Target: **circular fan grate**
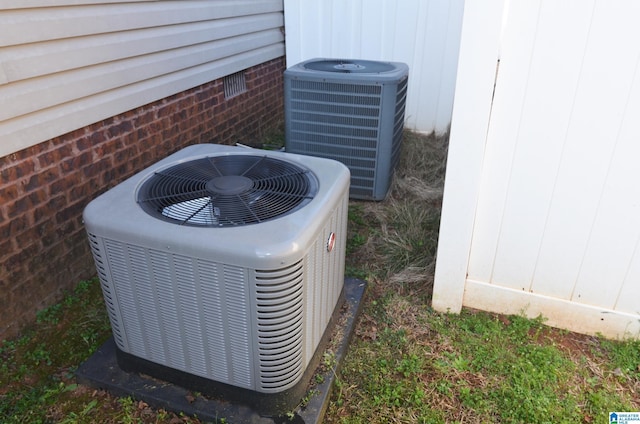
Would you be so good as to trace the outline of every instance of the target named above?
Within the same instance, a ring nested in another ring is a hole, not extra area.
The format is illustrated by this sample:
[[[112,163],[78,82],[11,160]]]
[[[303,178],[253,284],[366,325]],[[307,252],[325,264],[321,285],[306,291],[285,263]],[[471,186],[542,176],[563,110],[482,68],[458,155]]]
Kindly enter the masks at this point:
[[[157,172],[144,182],[138,192],[137,199],[142,208],[152,216],[178,224],[183,225],[214,227],[222,227],[252,224],[266,221],[294,211],[310,201],[317,192],[317,183],[312,173],[308,170],[289,162],[264,156],[246,155],[227,155],[202,158],[185,162]]]
[[[364,60],[320,60],[316,61],[312,61],[305,64],[305,68],[317,71],[340,73],[363,73],[372,74],[384,72],[389,72],[395,69],[394,65],[388,63]]]

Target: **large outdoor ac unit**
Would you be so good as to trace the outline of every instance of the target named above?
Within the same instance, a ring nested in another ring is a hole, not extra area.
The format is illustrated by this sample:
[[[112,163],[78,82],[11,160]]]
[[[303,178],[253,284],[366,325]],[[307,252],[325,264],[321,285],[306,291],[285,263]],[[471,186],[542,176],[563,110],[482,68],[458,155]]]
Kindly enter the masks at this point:
[[[350,196],[357,199],[384,200],[390,186],[394,169],[400,154],[408,78],[408,66],[403,63],[360,60],[312,59],[288,68],[284,73],[285,85],[285,147],[288,152],[331,158],[340,161],[349,167],[351,174]]]
[[[197,387],[200,392],[228,395],[243,400],[254,398],[256,405],[268,414],[294,406],[307,388],[303,377],[325,331],[343,290],[349,171],[341,162],[286,153],[208,144],[186,147],[94,199],[84,210],[84,219],[110,319],[120,366],[128,371],[137,371],[184,385]]]

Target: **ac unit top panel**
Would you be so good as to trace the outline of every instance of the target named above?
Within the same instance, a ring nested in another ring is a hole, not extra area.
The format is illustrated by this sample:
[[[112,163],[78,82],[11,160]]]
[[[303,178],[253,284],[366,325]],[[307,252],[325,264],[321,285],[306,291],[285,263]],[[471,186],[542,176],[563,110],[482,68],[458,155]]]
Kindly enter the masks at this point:
[[[180,163],[154,172],[153,176],[146,180],[139,189],[137,198],[139,205],[153,217],[180,225],[208,227],[233,227],[256,224],[280,217],[303,207],[316,195],[317,181],[313,173],[290,162],[262,155],[217,155]]]
[[[301,62],[285,70],[285,78],[303,78],[306,80],[312,80],[332,82],[345,82],[357,84],[396,84],[400,81],[408,77],[409,68],[405,63],[363,60],[355,59],[339,59],[316,58]]]
[[[199,144],[182,149],[133,176],[94,199],[85,209],[83,216],[87,231],[96,236],[131,244],[156,249],[160,247],[168,252],[198,258],[209,258],[214,249],[217,261],[258,269],[274,269],[297,257],[301,258],[306,253],[301,250],[317,232],[322,224],[338,205],[344,192],[349,189],[350,175],[348,168],[340,162],[328,159],[288,153],[210,144]],[[222,157],[232,155],[258,156],[281,160],[311,171],[318,183],[312,198],[301,207],[292,212],[270,220],[249,225],[222,227],[208,227],[181,225],[151,216],[138,202],[137,194],[145,182],[161,171],[183,163],[209,157]]]

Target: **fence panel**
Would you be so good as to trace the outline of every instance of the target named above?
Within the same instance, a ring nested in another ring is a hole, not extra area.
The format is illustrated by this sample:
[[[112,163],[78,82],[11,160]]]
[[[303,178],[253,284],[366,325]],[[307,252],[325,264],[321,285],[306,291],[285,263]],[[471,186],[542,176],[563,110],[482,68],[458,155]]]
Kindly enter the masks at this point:
[[[401,2],[393,0],[285,0],[285,19],[287,66],[316,57],[394,61],[406,62],[410,67],[409,88],[406,110],[406,126],[414,130],[428,132],[434,130],[440,133],[447,131],[451,118],[464,0],[405,0]]]
[[[462,305],[503,313],[543,314],[550,324],[586,333],[600,333],[615,337],[627,335],[640,336],[640,191],[636,158],[640,156],[640,121],[640,46],[636,41],[640,36],[640,3],[621,0],[568,1],[538,0],[525,2],[505,2],[501,12],[505,14],[500,46],[500,59],[491,106],[484,148],[473,161],[482,165],[477,191],[477,200],[472,233],[468,246],[469,258],[462,296]],[[434,300],[445,298],[448,256],[439,253]],[[456,224],[444,216],[440,243]],[[455,139],[456,125],[466,125],[463,118],[453,122],[451,148],[466,141]],[[453,189],[446,186],[444,202],[445,207]],[[480,17],[464,16],[471,21]],[[436,303],[440,310],[448,306]]]

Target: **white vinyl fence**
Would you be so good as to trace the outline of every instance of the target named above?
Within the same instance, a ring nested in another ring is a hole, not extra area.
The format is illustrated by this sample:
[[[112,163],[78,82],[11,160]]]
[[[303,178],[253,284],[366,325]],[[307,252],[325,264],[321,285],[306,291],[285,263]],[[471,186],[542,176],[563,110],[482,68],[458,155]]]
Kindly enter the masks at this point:
[[[493,0],[485,2],[466,2],[457,88],[454,108],[433,303],[435,309],[458,311],[462,305],[496,312],[545,316],[552,325],[590,334],[600,333],[610,337],[640,337],[640,118],[640,3],[630,0],[513,1]],[[498,53],[500,61],[496,76]]]
[[[442,133],[447,131],[450,124],[464,0],[284,0],[287,67],[305,60],[317,57],[351,59],[363,59],[404,62],[409,65],[409,85],[406,112],[406,127],[417,131]]]

